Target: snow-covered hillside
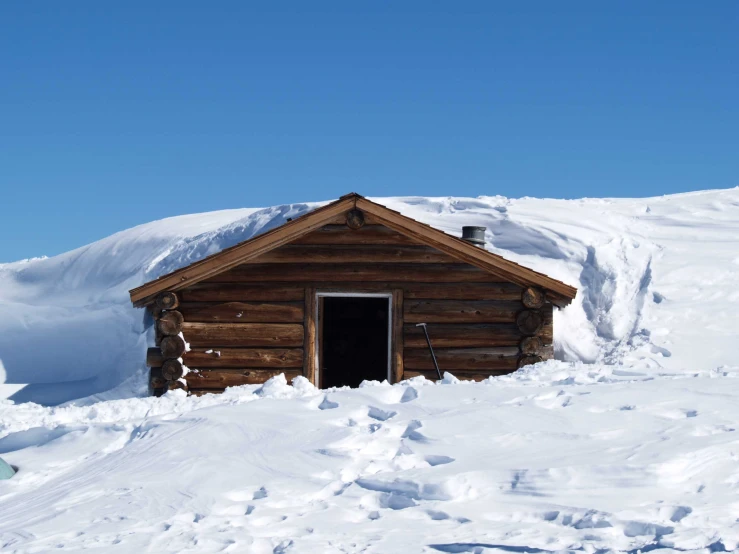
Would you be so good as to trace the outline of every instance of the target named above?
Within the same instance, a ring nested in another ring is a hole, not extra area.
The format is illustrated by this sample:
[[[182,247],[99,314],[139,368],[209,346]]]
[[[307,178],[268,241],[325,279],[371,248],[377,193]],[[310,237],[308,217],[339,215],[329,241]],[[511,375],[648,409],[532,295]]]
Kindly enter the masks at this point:
[[[487,225],[488,248],[580,288],[576,302],[555,315],[557,359],[481,383],[456,383],[452,375],[437,384],[421,378],[395,385],[367,383],[361,389],[318,391],[301,377],[290,387],[280,375],[263,386],[234,387],[222,395],[188,399],[180,390],[158,398],[145,397],[143,354],[151,337],[142,312],[129,307],[127,289],[273,227],[318,205],[303,204],[258,210],[248,209],[179,217],[140,226],[61,256],[0,265],[0,380],[12,400],[0,400],[0,456],[20,470],[14,478],[0,482],[0,551],[18,553],[95,550],[108,552],[401,553],[426,552],[718,552],[739,549],[739,367],[734,348],[739,336],[739,188],[637,200],[444,199],[410,198],[374,200],[454,234],[464,225]],[[74,398],[74,403],[48,408],[25,400],[54,404]]]
[[[459,234],[463,225],[486,225],[489,249],[578,287],[580,295],[570,307],[556,314],[556,355],[560,360],[616,363],[648,360],[651,366],[676,370],[708,369],[732,362],[731,348],[737,335],[736,316],[739,296],[739,188],[635,200],[588,199],[569,201],[492,197],[474,198],[379,198],[374,200],[448,232]],[[131,308],[127,290],[269,229],[318,206],[314,204],[297,204],[265,209],[243,209],[177,217],[142,225],[60,256],[0,265],[0,361],[5,369],[7,384],[31,384],[14,394],[14,400],[55,403],[120,388],[106,397],[144,394],[145,379],[142,362],[147,342],[144,311]]]

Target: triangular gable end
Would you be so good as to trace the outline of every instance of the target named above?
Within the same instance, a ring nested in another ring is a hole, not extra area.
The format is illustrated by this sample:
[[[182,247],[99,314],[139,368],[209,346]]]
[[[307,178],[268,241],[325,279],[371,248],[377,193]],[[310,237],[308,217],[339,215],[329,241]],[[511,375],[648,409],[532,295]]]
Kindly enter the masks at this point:
[[[461,261],[522,286],[535,286],[543,288],[551,302],[561,307],[570,303],[578,291],[574,287],[522,266],[451,235],[415,220],[354,193],[350,193],[333,202],[271,230],[145,284],[130,291],[131,300],[135,306],[141,307],[152,302],[158,293],[165,291],[177,291],[224,272],[279,247],[287,244],[321,227],[337,217],[356,208],[371,215],[380,223],[422,244],[432,247]]]

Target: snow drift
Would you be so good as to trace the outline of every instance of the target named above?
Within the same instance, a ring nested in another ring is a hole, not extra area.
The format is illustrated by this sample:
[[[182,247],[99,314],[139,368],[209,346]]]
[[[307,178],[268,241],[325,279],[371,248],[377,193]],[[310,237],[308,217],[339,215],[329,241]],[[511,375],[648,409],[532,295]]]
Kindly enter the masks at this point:
[[[739,550],[738,366],[736,359],[739,252],[739,188],[639,200],[435,199],[413,198],[377,199],[388,206],[454,234],[463,224],[488,226],[488,248],[579,287],[578,299],[556,316],[556,359],[480,383],[461,382],[448,373],[439,384],[419,378],[396,384],[366,382],[358,389],[318,390],[300,376],[289,386],[281,374],[262,385],[231,388],[223,394],[193,398],[174,390],[161,398],[145,397],[143,353],[151,334],[142,311],[130,308],[126,290],[316,207],[307,204],[179,217],[141,226],[58,257],[0,265],[0,383],[16,402],[0,399],[0,456],[20,471],[0,484],[0,551],[17,554],[88,550],[125,553],[246,552],[261,554],[570,552],[598,553],[677,552],[727,552]],[[21,401],[31,399],[53,404],[72,398],[76,401],[52,407]]]
[[[731,347],[737,335],[736,317],[739,292],[739,188],[634,200],[599,199],[565,200],[481,198],[376,198],[378,202],[452,234],[459,234],[463,225],[486,225],[488,249],[580,288],[578,298],[566,310],[556,312],[555,357],[565,361],[624,363],[638,361],[669,369],[708,369],[732,362]],[[5,369],[5,389],[13,393],[13,399],[51,404],[113,390],[100,399],[145,394],[144,351],[151,337],[144,311],[131,308],[127,290],[272,228],[321,205],[313,203],[261,209],[241,209],[171,218],[135,227],[63,255],[0,265],[0,359]],[[19,390],[6,384],[29,384]]]

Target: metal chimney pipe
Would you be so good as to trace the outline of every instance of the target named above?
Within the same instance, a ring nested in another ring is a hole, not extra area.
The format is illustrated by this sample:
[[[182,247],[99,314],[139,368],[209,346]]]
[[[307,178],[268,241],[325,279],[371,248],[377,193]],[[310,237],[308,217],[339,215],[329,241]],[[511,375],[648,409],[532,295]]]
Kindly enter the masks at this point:
[[[485,235],[486,227],[480,226],[462,226],[462,239],[475,245],[484,249],[485,245]]]

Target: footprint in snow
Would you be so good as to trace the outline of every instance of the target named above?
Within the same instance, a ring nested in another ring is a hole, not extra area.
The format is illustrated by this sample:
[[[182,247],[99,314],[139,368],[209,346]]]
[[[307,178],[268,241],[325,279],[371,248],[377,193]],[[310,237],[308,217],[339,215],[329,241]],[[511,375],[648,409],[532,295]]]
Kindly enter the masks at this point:
[[[394,411],[386,411],[376,407],[370,406],[368,412],[368,416],[373,419],[380,421],[386,421],[391,418],[398,414]]]
[[[323,410],[334,409],[339,407],[339,404],[330,400],[329,399],[327,395],[326,395],[318,406],[319,410]]]
[[[257,500],[265,498],[269,495],[265,487],[261,487],[259,490],[255,491],[252,498],[253,500]]]
[[[432,520],[437,521],[442,521],[452,519],[450,515],[442,511],[429,510],[426,512]],[[458,518],[454,518],[457,522],[462,524],[471,522],[468,518],[460,517]]]
[[[429,455],[424,458],[429,465],[433,467],[438,465],[442,465],[451,463],[455,461],[455,459],[451,457],[442,455]]]
[[[417,430],[422,427],[422,423],[417,420],[412,420],[408,425],[401,438],[407,438],[414,441],[421,442],[426,442],[429,440],[422,433]]]
[[[404,403],[412,401],[418,398],[418,392],[415,388],[411,387],[407,387],[400,399],[400,403]]]
[[[408,455],[412,455],[413,453],[412,449],[405,444],[402,440],[400,446],[396,452],[395,457],[398,457]]]
[[[673,514],[670,518],[671,521],[676,523],[681,521],[686,517],[690,515],[693,511],[692,507],[686,506],[678,506],[675,510]]]
[[[292,539],[286,539],[273,549],[273,554],[286,554],[290,548],[290,550],[294,543]]]

